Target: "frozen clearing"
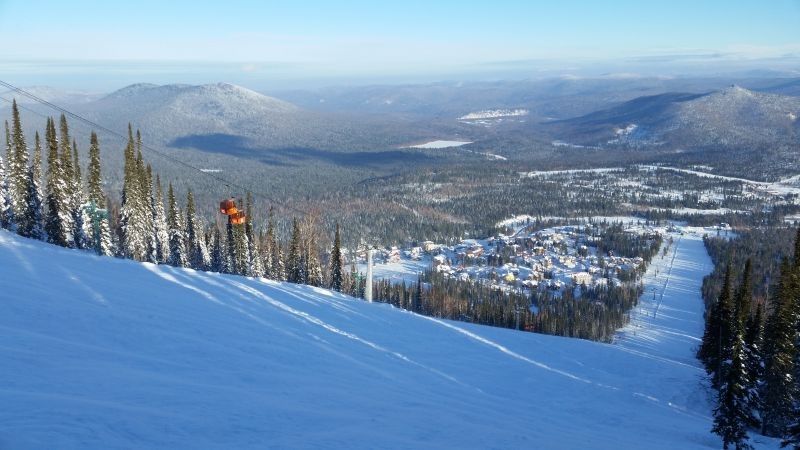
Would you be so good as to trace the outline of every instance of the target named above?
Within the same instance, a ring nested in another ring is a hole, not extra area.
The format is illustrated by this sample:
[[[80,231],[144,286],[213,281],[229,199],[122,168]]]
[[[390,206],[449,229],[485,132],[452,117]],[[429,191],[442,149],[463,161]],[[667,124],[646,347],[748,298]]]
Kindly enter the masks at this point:
[[[39,448],[431,448],[662,449],[719,448],[721,443],[712,433],[709,407],[699,384],[703,374],[692,356],[702,325],[698,288],[710,264],[699,236],[686,235],[676,247],[673,270],[664,269],[673,256],[664,257],[659,275],[648,280],[649,285],[665,286],[655,308],[647,304],[648,291],[632,326],[621,332],[615,345],[546,336],[421,317],[383,304],[370,304],[321,289],[98,257],[23,239],[0,230],[0,362],[0,448],[18,449]]]
[[[435,140],[421,144],[408,146],[408,148],[431,149],[439,149],[457,147],[473,143],[469,141],[441,140]]]

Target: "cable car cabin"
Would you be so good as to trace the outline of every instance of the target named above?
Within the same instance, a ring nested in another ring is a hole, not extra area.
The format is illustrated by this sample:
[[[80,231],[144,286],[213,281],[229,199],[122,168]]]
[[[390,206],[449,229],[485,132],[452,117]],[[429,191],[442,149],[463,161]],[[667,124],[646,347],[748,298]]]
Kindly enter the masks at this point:
[[[237,212],[229,216],[229,222],[233,225],[241,225],[245,223],[246,216],[244,212],[240,211]]]
[[[220,202],[220,212],[225,215],[231,216],[239,212],[236,206],[234,199],[230,198],[231,199],[224,200]]]

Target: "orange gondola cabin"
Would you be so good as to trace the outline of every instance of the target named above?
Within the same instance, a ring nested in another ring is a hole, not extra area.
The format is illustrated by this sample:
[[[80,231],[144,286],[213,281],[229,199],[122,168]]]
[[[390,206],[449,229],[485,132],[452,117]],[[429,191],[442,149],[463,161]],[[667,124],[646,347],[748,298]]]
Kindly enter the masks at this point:
[[[234,225],[241,225],[245,223],[246,218],[246,214],[238,209],[234,199],[230,198],[231,199],[224,200],[220,202],[220,212],[228,217],[229,224]]]
[[[241,225],[245,223],[246,217],[245,213],[241,211],[238,211],[238,212],[234,214],[229,216],[229,220],[232,225]]]
[[[224,200],[220,202],[220,212],[225,215],[231,216],[239,212],[236,206],[234,199],[230,198],[231,199]]]

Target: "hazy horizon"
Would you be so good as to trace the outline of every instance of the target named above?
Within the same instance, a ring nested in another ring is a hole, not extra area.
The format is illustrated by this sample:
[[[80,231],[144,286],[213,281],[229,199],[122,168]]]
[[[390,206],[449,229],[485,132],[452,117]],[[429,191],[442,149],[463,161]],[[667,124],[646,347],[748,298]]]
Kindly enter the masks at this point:
[[[391,5],[354,1],[332,3],[307,1],[301,7],[279,2],[236,1],[225,4],[177,1],[166,4],[148,0],[120,12],[119,6],[91,0],[64,3],[33,4],[17,0],[4,0],[0,2],[0,42],[14,42],[0,49],[0,72],[11,83],[106,91],[136,82],[199,84],[226,81],[261,90],[299,89],[335,85],[415,83],[448,80],[458,81],[547,78],[569,75],[595,77],[611,73],[650,76],[710,76],[758,71],[773,71],[792,75],[800,73],[800,1],[792,0],[771,1],[768,9],[760,2],[677,2],[645,4],[624,0],[611,5],[575,0],[569,5],[505,0],[489,4],[443,1],[432,5],[418,0]]]

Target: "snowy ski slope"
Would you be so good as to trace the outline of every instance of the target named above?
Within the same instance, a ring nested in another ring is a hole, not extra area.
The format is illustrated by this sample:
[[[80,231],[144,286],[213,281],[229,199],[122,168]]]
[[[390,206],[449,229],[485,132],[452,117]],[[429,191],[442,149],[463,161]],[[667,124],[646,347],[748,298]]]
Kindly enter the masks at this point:
[[[685,236],[665,259],[659,257],[647,282],[657,289],[658,314],[650,290],[633,323],[610,345],[426,318],[381,304],[370,304],[321,289],[104,258],[30,241],[0,230],[0,449],[54,448],[535,448],[558,449],[587,448],[629,449],[719,448],[720,442],[711,432],[710,409],[700,383],[703,374],[691,354],[702,330],[702,305],[698,293],[701,277],[712,268],[699,236]]]

